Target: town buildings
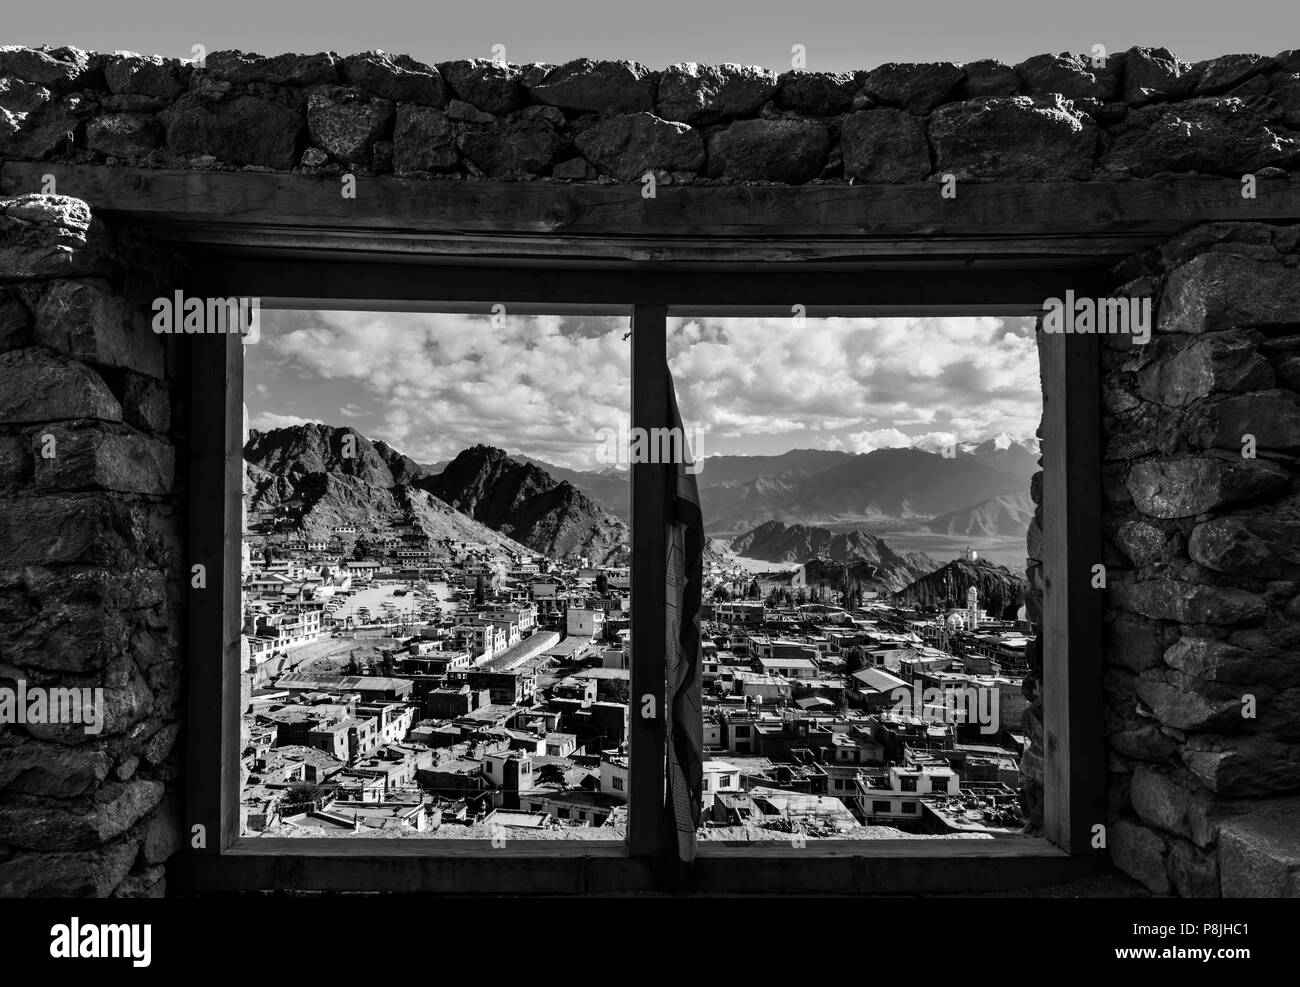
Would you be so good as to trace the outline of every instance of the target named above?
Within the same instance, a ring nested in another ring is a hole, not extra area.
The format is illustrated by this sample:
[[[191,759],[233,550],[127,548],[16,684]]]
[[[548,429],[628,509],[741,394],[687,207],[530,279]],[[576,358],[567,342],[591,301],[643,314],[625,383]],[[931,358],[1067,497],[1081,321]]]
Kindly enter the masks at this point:
[[[245,564],[244,830],[249,834],[362,836],[375,832],[443,838],[483,838],[500,829],[539,838],[576,827],[600,837],[620,838],[630,791],[627,733],[632,656],[627,571],[593,568],[585,561],[503,556],[489,546],[431,543],[394,517],[386,531],[357,531],[345,523],[319,537],[290,535],[249,552]],[[993,620],[969,595],[945,610],[923,614],[871,596],[852,606],[834,598],[778,606],[760,597],[706,604],[702,612],[704,757],[702,839],[860,838],[873,833],[1011,835],[1020,830],[1015,788],[1026,744],[1022,687],[1032,641],[1023,624]],[[706,573],[706,591],[736,577],[715,570]]]

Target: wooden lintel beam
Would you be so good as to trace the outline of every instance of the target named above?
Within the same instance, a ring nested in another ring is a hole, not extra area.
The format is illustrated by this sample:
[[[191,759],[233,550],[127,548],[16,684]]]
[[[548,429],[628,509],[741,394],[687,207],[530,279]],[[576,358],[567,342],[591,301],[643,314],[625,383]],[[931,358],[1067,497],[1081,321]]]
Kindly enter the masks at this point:
[[[474,236],[526,234],[573,238],[786,236],[850,242],[902,237],[922,241],[945,236],[1083,236],[1120,233],[1168,234],[1203,221],[1290,220],[1300,219],[1300,181],[1290,175],[1259,180],[1255,199],[1242,198],[1240,181],[1191,177],[1119,182],[960,182],[955,198],[942,198],[939,184],[760,186],[661,186],[654,198],[642,198],[640,184],[570,184],[548,181],[518,182],[444,180],[418,181],[383,176],[358,179],[356,199],[343,199],[339,179],[288,173],[180,171],[11,161],[0,166],[0,195],[40,191],[45,175],[54,175],[59,193],[83,198],[96,207],[130,219],[186,225],[219,223],[263,231],[309,228],[401,234],[438,232]]]
[[[804,305],[809,316],[840,314],[1013,314],[1042,309],[1043,301],[1072,288],[1078,296],[1103,294],[1099,275],[1093,270],[1070,268],[979,269],[837,272],[782,272],[618,271],[598,274],[590,271],[447,266],[320,259],[268,260],[196,256],[187,290],[206,297],[250,296],[260,298],[266,307],[295,308],[339,307],[369,310],[487,311],[497,302],[543,312],[549,306],[625,307],[637,303],[671,305],[675,314],[692,314],[715,305],[748,310],[771,308],[770,314],[789,314],[793,305]]]

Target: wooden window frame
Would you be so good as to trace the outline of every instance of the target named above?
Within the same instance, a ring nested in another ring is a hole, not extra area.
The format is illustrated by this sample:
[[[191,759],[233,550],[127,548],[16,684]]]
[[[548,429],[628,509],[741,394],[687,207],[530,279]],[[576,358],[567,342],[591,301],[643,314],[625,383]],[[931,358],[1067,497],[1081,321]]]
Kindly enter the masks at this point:
[[[664,670],[662,660],[632,662],[632,697],[653,696],[660,715],[652,721],[629,715],[629,815],[626,841],[514,841],[497,850],[487,841],[416,839],[364,841],[317,838],[242,838],[238,835],[239,633],[243,345],[236,337],[195,337],[193,359],[193,546],[228,590],[219,602],[199,592],[191,598],[190,727],[195,737],[219,736],[219,745],[191,744],[188,771],[190,822],[217,819],[215,846],[187,853],[182,871],[186,888],[228,890],[262,887],[361,891],[602,893],[664,889]],[[1021,886],[1062,881],[1102,869],[1106,860],[1088,845],[1087,833],[1102,816],[1100,596],[1089,587],[1090,567],[1099,556],[1099,457],[1064,456],[1063,451],[1097,445],[1099,414],[1096,340],[1047,336],[1043,348],[1046,504],[1045,553],[1048,557],[1045,624],[1061,631],[1048,637],[1046,694],[1070,698],[1045,710],[1046,838],[978,841],[810,841],[804,848],[701,842],[692,884],[697,890],[739,893],[763,890],[834,893],[893,893]],[[648,428],[667,425],[667,319],[677,315],[789,315],[790,308],[740,302],[767,294],[802,300],[811,289],[852,282],[855,304],[807,305],[807,317],[955,314],[1029,315],[1042,306],[1037,277],[1028,289],[1011,276],[996,279],[1007,301],[959,301],[976,283],[967,279],[945,304],[862,305],[882,280],[843,273],[807,286],[798,275],[753,274],[723,279],[686,306],[667,304],[678,292],[672,280],[617,274],[548,275],[551,296],[539,303],[517,269],[475,268],[467,283],[465,270],[427,267],[406,271],[390,263],[342,262],[355,273],[350,287],[332,261],[258,260],[256,278],[244,259],[196,258],[205,275],[187,294],[260,296],[264,307],[353,308],[485,312],[500,301],[512,312],[618,311],[612,297],[632,298],[632,424]],[[664,523],[669,475],[664,465],[635,464],[632,477],[633,586],[632,619],[633,655],[663,655],[665,554],[637,547],[655,543]],[[1075,290],[1096,275],[1073,267],[1050,275]],[[392,299],[394,278],[408,279],[422,297]],[[357,269],[369,288],[355,298]],[[592,293],[603,300],[593,305],[578,300]]]
[[[665,329],[669,313],[760,314],[806,305],[806,315],[1033,315],[1048,296],[1106,294],[1110,266],[1196,222],[1300,220],[1300,184],[1288,177],[1261,179],[1255,199],[1243,200],[1235,180],[1190,178],[1123,183],[964,183],[956,200],[942,200],[935,185],[663,188],[649,201],[633,186],[367,180],[360,200],[340,200],[336,182],[302,175],[193,172],[0,161],[0,195],[31,191],[53,172],[60,190],[88,201],[99,216],[169,242],[187,261],[186,294],[259,297],[279,307],[475,311],[499,301],[516,311],[634,309],[633,424],[662,422],[666,392]],[[501,849],[459,840],[238,839],[242,344],[231,336],[191,337],[190,560],[207,566],[209,590],[189,591],[186,828],[204,827],[207,845],[189,848],[168,864],[171,889],[197,893],[262,889],[447,893],[607,893],[683,889],[667,885],[662,807],[663,725],[631,719],[631,808],[627,844],[516,841]],[[1106,854],[1093,848],[1093,827],[1104,822],[1105,764],[1102,712],[1102,595],[1091,587],[1091,568],[1101,557],[1099,345],[1095,336],[1046,336],[1040,350],[1044,391],[1044,699],[1045,838],[1012,840],[856,841],[810,840],[804,848],[702,843],[687,891],[901,894],[1010,889],[1063,882],[1107,869]],[[633,475],[633,652],[654,655],[662,630],[662,553],[635,550],[661,516],[667,480],[663,468],[638,463]],[[663,692],[662,666],[643,662],[633,669],[634,695]]]

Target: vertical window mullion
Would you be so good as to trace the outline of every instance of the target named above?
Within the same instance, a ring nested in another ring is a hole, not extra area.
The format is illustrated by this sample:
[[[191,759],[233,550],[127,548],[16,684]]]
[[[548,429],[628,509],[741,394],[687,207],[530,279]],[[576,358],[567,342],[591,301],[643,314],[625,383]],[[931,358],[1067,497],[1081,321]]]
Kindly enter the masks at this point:
[[[632,462],[631,689],[628,732],[630,761],[628,845],[633,856],[659,857],[664,853],[665,731],[668,711],[664,708],[665,688],[667,531],[669,464]],[[632,337],[632,431],[668,427],[668,382],[666,352],[667,306],[638,304],[634,307]]]
[[[1045,590],[1043,605],[1044,787],[1044,819],[1047,838],[1071,854],[1092,853],[1094,827],[1105,823],[1106,762],[1103,724],[1102,661],[1103,592],[1092,586],[1092,567],[1102,561],[1101,510],[1101,401],[1099,340],[1096,336],[1049,334],[1042,340],[1042,373],[1044,383],[1043,480],[1043,553]]]

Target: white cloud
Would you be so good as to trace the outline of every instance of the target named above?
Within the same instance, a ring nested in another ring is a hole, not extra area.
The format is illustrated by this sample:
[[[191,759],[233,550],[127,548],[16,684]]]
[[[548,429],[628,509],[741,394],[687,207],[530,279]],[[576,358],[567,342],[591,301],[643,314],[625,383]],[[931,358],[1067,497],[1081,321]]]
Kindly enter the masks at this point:
[[[914,438],[914,447],[929,452],[940,452],[946,447],[952,446],[959,442],[959,437],[954,432],[930,432]]]
[[[595,324],[596,335],[573,331],[569,321],[559,316],[508,316],[494,327],[488,315],[339,312],[295,313],[264,328],[270,354],[298,377],[345,389],[350,401],[339,409],[345,418],[366,405],[383,409],[374,435],[422,462],[450,458],[467,445],[482,443],[517,451],[564,466],[595,468],[600,428],[617,426],[630,408],[630,343],[622,341],[626,320],[611,318]]]
[[[926,317],[878,319],[813,319],[796,332],[788,319],[699,319],[678,325],[669,337],[669,356],[684,416],[720,433],[734,435],[779,433],[813,427],[858,436],[894,430],[913,437],[918,427],[956,432],[961,439],[984,440],[992,432],[1032,436],[1040,418],[1041,400],[1036,345],[1028,319]]]
[[[258,394],[271,381],[269,402],[350,420],[371,409],[375,422],[366,432],[425,463],[450,458],[469,444],[487,443],[572,468],[597,469],[602,432],[628,419],[630,399],[630,349],[624,318],[578,319],[556,316],[508,316],[496,326],[484,315],[283,311],[263,313],[264,346],[258,346]],[[1031,320],[984,318],[814,319],[795,332],[789,319],[703,319],[671,323],[667,351],[686,424],[705,430],[711,454],[723,454],[760,440],[773,448],[814,447],[858,452],[927,441],[982,441],[993,435],[1032,437],[1042,412],[1037,357]],[[293,416],[262,414],[257,421],[298,422]]]
[[[903,448],[909,447],[913,444],[911,438],[895,428],[888,428],[871,431],[866,431],[849,434],[845,437],[855,453],[868,453],[878,449]]]

